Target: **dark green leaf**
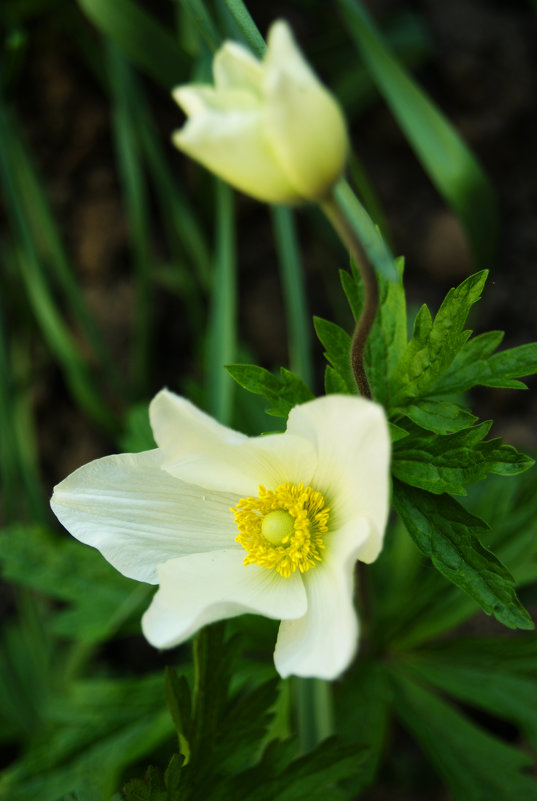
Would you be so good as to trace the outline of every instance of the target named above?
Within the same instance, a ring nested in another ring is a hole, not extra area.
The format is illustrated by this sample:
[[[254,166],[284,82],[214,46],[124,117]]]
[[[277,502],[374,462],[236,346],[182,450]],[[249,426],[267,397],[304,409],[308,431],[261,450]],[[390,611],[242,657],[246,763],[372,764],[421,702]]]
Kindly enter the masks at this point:
[[[474,598],[487,614],[492,614],[501,622],[511,628],[533,629],[532,620],[516,596],[514,581],[505,566],[489,551],[483,547],[478,538],[488,527],[483,521],[469,513],[452,498],[447,495],[436,496],[422,490],[416,489],[394,480],[394,503],[397,511],[420,550],[431,559],[436,568],[447,578]]]
[[[472,425],[478,418],[457,404],[436,400],[423,400],[418,404],[412,404],[405,407],[403,411],[404,415],[422,428],[440,434],[454,433]]]
[[[285,368],[280,368],[280,377],[256,365],[236,365],[225,366],[234,380],[245,389],[253,393],[264,396],[274,407],[267,409],[267,413],[276,416],[286,418],[292,408],[296,405],[313,399],[314,395],[301,379]]]
[[[535,680],[536,660],[526,676],[510,672],[509,658],[502,658],[505,653],[509,653],[511,643],[504,637],[498,644],[503,650],[492,663],[484,664],[480,659],[480,642],[477,638],[471,641],[474,651],[469,660],[464,658],[465,651],[457,648],[457,642],[442,644],[440,648],[432,651],[421,651],[414,653],[408,663],[409,668],[429,683],[454,696],[461,701],[485,710],[496,717],[505,718],[521,728],[533,747],[537,749],[537,719],[535,713],[537,706],[537,684]],[[533,639],[537,646],[537,639],[534,635]]]
[[[158,769],[154,767],[148,767],[144,779],[135,779],[130,781],[123,789],[123,794],[126,801],[170,801],[170,799],[162,775]]]
[[[431,393],[440,378],[448,369],[470,335],[470,331],[464,331],[464,325],[471,307],[480,297],[488,272],[482,271],[465,280],[459,287],[449,290],[433,322],[426,305],[421,308],[416,318],[413,335],[395,369],[392,378],[392,405],[405,407],[412,399]]]
[[[477,426],[465,429],[453,434],[414,436],[407,438],[394,448],[392,470],[394,475],[408,484],[436,494],[448,493],[462,495],[466,494],[465,485],[481,480],[491,473],[510,475],[522,472],[532,466],[533,460],[509,446],[502,445],[499,438],[486,441],[481,441],[491,428],[491,422],[484,422]]]
[[[502,332],[488,332],[468,341],[454,360],[452,365],[434,389],[434,394],[447,394],[463,392],[475,386],[483,386],[520,389],[525,389],[527,385],[516,379],[537,373],[537,343],[530,343],[496,353],[492,353],[503,337]]]
[[[179,741],[180,752],[183,756],[186,764],[190,757],[190,740],[192,735],[191,718],[191,704],[190,689],[187,681],[184,676],[179,676],[173,668],[167,667],[165,676],[166,682],[166,698],[168,707],[178,735]]]
[[[533,764],[532,758],[521,750],[505,743],[475,725],[454,708],[440,699],[436,695],[398,673],[394,678],[394,696],[397,713],[404,724],[414,736],[450,789],[455,801],[531,801],[537,797],[537,781],[522,772]]]

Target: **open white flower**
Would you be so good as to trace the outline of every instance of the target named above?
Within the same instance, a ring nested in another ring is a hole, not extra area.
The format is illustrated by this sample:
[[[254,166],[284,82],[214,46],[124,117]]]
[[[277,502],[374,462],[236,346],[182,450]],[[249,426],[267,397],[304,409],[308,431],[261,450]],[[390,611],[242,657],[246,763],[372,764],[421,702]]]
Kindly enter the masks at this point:
[[[215,55],[213,63],[214,85],[190,85],[178,87],[172,94],[189,118],[184,127],[172,136],[175,145],[229,183],[255,198],[269,202],[284,203],[323,199],[344,170],[348,147],[345,120],[335,99],[320,82],[301,54],[285,21],[276,21],[269,30],[267,51],[261,62],[247,49],[235,42],[225,42]]]
[[[142,621],[144,635],[154,646],[166,648],[180,644],[206,623],[248,612],[282,620],[274,656],[277,671],[284,677],[292,674],[333,679],[349,665],[357,646],[358,628],[353,602],[353,578],[356,559],[372,562],[381,550],[388,509],[390,443],[383,408],[359,397],[331,395],[297,406],[290,413],[286,433],[249,438],[222,425],[184,399],[165,390],[157,395],[149,409],[157,450],[105,457],[78,469],[56,487],[50,504],[58,518],[74,537],[98,549],[112,565],[128,577],[160,585]]]

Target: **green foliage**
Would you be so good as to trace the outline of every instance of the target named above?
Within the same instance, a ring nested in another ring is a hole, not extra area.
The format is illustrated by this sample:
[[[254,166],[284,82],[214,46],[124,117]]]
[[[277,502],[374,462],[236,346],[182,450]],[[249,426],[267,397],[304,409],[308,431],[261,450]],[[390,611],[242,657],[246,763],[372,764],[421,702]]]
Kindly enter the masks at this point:
[[[313,399],[314,395],[302,380],[284,367],[280,367],[280,378],[265,369],[255,365],[237,365],[228,365],[226,368],[232,377],[238,384],[252,393],[261,395],[274,405],[266,411],[271,415],[286,418],[294,405]]]
[[[527,801],[537,796],[537,781],[522,771],[532,766],[532,759],[520,749],[506,743],[477,726],[451,705],[446,703],[419,683],[400,673],[394,677],[394,691],[397,696],[397,714],[409,729],[445,781],[456,801],[488,801],[493,798],[504,801]]]
[[[202,798],[212,801],[231,801],[238,797],[247,801],[289,801],[302,797],[323,799],[329,787],[334,799],[348,800],[353,796],[337,788],[335,782],[354,773],[362,758],[355,746],[343,745],[335,737],[325,741],[308,755],[297,758],[297,743],[293,738],[283,741],[273,740],[260,752],[260,746],[272,716],[269,711],[275,704],[277,681],[273,679],[253,687],[244,687],[237,693],[230,693],[230,684],[236,663],[238,642],[232,638],[225,641],[223,624],[218,624],[197,634],[194,649],[195,678],[193,692],[184,677],[168,668],[166,680],[166,694],[171,715],[178,734],[179,754],[174,755],[164,773],[150,767],[143,780],[135,779],[124,786],[125,801],[191,801]]]
[[[534,464],[534,460],[519,452],[511,446],[502,445],[500,438],[483,441],[493,422],[489,421],[470,428],[466,428],[453,434],[431,435],[418,429],[410,436],[397,443],[394,448],[392,472],[394,476],[412,486],[420,488],[436,494],[449,493],[457,495],[466,495],[465,485],[481,480],[491,473],[503,475],[512,475],[525,471]]]
[[[14,525],[3,531],[0,540],[0,561],[2,565],[4,578],[19,585],[24,586],[66,603],[66,607],[54,616],[53,630],[65,637],[83,640],[87,642],[99,642],[112,636],[129,620],[138,618],[148,601],[148,587],[126,578],[113,569],[94,549],[80,547],[78,543],[70,538],[59,539],[43,528],[18,525]]]
[[[419,489],[413,488],[399,481],[394,481],[394,504],[406,527],[421,551],[430,558],[440,572],[471,595],[487,614],[492,614],[501,622],[512,628],[534,628],[530,617],[517,598],[512,577],[502,563],[480,543],[479,536],[488,529],[487,524],[467,511],[448,495],[437,496]]]

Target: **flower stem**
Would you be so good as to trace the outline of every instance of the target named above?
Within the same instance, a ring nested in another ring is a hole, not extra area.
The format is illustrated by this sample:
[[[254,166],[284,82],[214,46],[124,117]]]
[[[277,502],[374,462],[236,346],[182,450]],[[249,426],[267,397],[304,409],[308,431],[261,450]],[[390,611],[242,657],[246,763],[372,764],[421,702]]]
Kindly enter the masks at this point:
[[[294,683],[295,706],[297,711],[297,722],[300,751],[303,754],[312,750],[323,740],[330,736],[334,732],[331,682],[320,679],[295,678]]]
[[[353,374],[360,394],[370,400],[372,396],[364,365],[364,355],[366,343],[377,313],[379,296],[378,285],[374,270],[369,260],[350,220],[338,199],[337,194],[333,192],[320,204],[323,211],[331,223],[343,243],[348,250],[360,273],[364,289],[364,302],[361,315],[357,323],[352,337],[350,357]]]

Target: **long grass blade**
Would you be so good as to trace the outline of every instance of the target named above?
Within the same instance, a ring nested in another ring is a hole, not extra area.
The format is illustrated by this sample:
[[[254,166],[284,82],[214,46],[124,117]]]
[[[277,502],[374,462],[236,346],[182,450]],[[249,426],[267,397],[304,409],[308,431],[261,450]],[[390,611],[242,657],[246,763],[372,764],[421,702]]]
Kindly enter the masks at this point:
[[[481,167],[469,148],[439,110],[408,74],[396,57],[389,51],[361,4],[356,0],[337,0],[340,11],[352,38],[379,90],[385,99],[434,185],[458,216],[465,228],[477,262],[487,265],[492,262],[495,250],[498,215],[494,193]]]

